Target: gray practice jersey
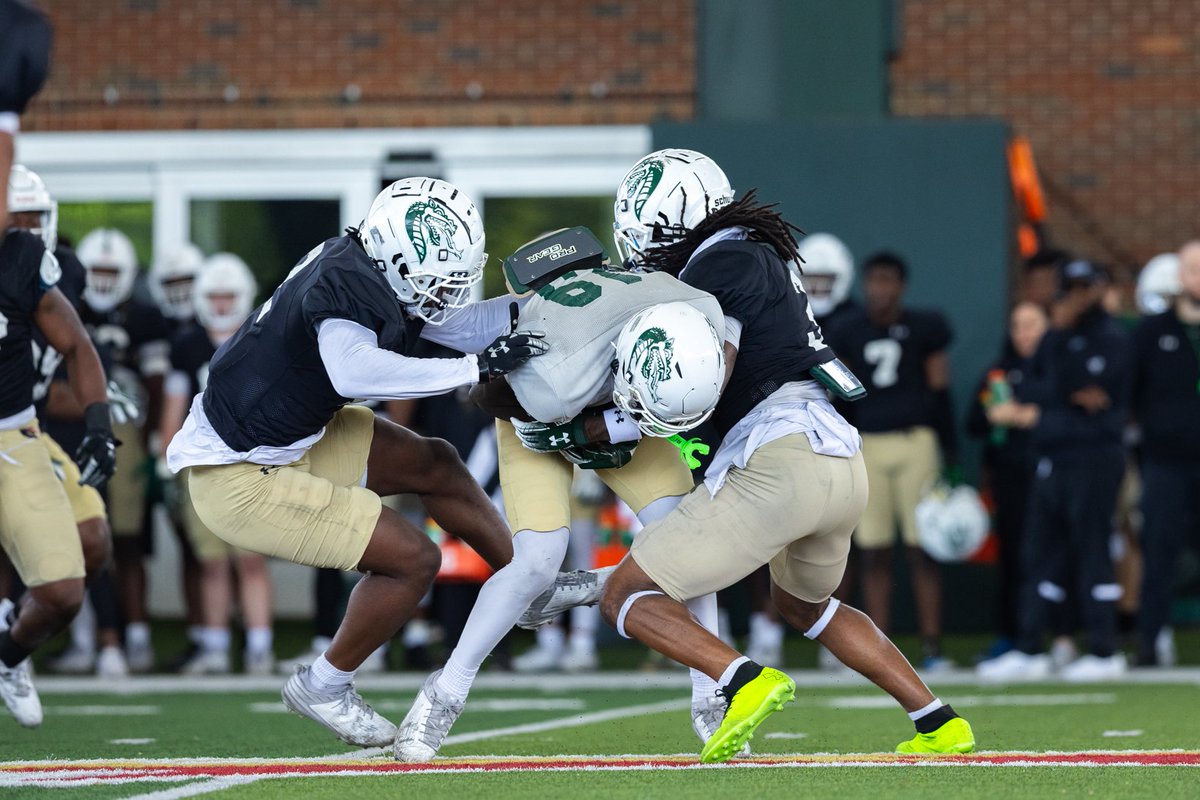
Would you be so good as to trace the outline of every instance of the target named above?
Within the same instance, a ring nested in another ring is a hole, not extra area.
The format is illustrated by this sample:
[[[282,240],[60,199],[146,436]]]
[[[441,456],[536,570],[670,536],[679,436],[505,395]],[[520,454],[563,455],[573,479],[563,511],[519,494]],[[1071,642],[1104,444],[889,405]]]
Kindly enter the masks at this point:
[[[506,377],[523,408],[538,421],[560,424],[576,416],[588,406],[612,401],[614,342],[628,320],[646,307],[677,301],[690,303],[707,317],[720,337],[724,338],[725,324],[720,305],[712,295],[687,285],[664,273],[635,273],[605,268],[567,272],[538,291],[520,313],[518,330],[545,332],[548,353],[530,360]]]

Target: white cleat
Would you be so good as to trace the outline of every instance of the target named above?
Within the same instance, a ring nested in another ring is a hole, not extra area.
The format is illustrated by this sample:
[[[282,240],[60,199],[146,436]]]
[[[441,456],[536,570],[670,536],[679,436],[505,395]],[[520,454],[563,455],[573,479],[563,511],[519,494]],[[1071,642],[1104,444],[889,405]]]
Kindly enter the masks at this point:
[[[1108,657],[1101,657],[1093,655],[1085,655],[1064,667],[1061,673],[1063,680],[1074,683],[1096,682],[1112,680],[1117,680],[1124,676],[1127,670],[1127,663],[1125,657],[1118,652]]]
[[[545,647],[536,644],[533,648],[513,658],[512,665],[515,672],[522,673],[542,673],[558,671],[563,668],[562,664],[565,659],[562,649]]]
[[[445,740],[451,727],[463,711],[465,703],[451,698],[437,688],[437,680],[443,671],[439,670],[427,677],[412,707],[402,722],[394,741],[394,756],[396,760],[409,763],[426,762],[434,758]]]
[[[179,672],[183,675],[197,676],[204,675],[224,675],[229,674],[231,670],[229,653],[226,651],[200,650],[190,659],[181,666]]]
[[[396,726],[377,713],[362,698],[351,684],[329,693],[319,692],[312,688],[308,679],[309,667],[300,667],[284,686],[282,696],[284,705],[293,712],[313,720],[330,730],[343,742],[362,747],[373,747],[384,746],[392,742],[396,735]]]
[[[521,616],[517,623],[518,627],[534,630],[548,623],[565,611],[575,607],[596,605],[599,601],[606,581],[616,566],[593,570],[579,570],[559,573],[553,585],[541,593]]]
[[[125,656],[129,672],[141,674],[148,673],[154,670],[155,664],[155,655],[152,647],[148,644],[144,645],[127,646]]]
[[[82,675],[91,673],[96,665],[96,654],[71,646],[60,654],[48,660],[45,666],[49,671],[58,674]]]
[[[9,710],[21,726],[28,728],[36,728],[43,722],[43,712],[38,694],[32,683],[30,658],[26,658],[15,667],[9,668],[0,663],[0,696]]]
[[[558,667],[565,672],[570,673],[590,672],[599,669],[599,660],[595,651],[579,648],[569,647],[567,651],[559,661]]]
[[[1014,649],[995,658],[979,663],[976,668],[977,675],[984,680],[997,681],[1030,681],[1048,678],[1052,670],[1050,657],[1044,654],[1030,655]]]
[[[727,702],[723,697],[715,695],[700,701],[693,700],[691,708],[692,726],[703,747],[719,728],[723,721],[727,708]],[[751,753],[749,740],[734,757],[749,757]]]
[[[264,676],[273,674],[275,667],[275,658],[273,653],[269,650],[261,652],[254,652],[246,651],[243,656],[243,667],[245,674],[255,676]]]
[[[1069,637],[1057,637],[1052,643],[1049,653],[1052,666],[1055,671],[1061,671],[1078,658],[1079,654],[1074,641]]]
[[[123,678],[129,676],[129,669],[125,659],[124,652],[118,646],[106,646],[101,648],[96,659],[96,676],[103,678]]]

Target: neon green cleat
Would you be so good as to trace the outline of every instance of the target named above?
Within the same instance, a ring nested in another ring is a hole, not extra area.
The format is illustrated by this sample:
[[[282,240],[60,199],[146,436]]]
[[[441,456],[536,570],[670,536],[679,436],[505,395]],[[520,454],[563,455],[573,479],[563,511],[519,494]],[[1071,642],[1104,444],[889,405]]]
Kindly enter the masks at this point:
[[[704,746],[700,755],[701,762],[717,763],[726,761],[742,750],[745,743],[751,739],[755,730],[770,715],[794,699],[795,684],[786,674],[771,668],[764,668],[760,674],[741,688],[732,698],[721,725]]]
[[[954,717],[931,733],[925,734],[918,733],[914,738],[900,743],[895,752],[899,754],[963,754],[972,752],[975,747],[975,741],[971,725],[962,717]]]

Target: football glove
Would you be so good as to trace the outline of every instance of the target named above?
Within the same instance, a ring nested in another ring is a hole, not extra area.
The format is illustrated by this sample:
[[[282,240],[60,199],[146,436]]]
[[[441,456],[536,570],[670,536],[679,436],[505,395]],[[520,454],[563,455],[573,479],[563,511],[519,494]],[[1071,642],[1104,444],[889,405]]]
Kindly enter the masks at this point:
[[[591,444],[585,433],[584,415],[580,415],[565,423],[556,424],[537,422],[524,422],[514,418],[510,420],[514,426],[518,438],[527,449],[540,453],[549,453],[580,445]]]
[[[623,467],[631,461],[637,442],[615,443],[596,443],[566,448],[560,451],[563,457],[585,470],[613,469]]]
[[[548,348],[544,341],[544,333],[518,333],[514,332],[498,336],[478,357],[481,383],[500,377],[516,369],[530,359],[546,352]]]
[[[136,397],[126,391],[115,381],[109,381],[107,385],[107,395],[113,422],[119,425],[135,422],[139,417],[141,410]]]
[[[116,472],[116,448],[119,443],[114,436],[112,431],[109,404],[101,402],[89,404],[85,411],[84,416],[86,427],[85,435],[73,458],[81,471],[80,484],[99,488]]]

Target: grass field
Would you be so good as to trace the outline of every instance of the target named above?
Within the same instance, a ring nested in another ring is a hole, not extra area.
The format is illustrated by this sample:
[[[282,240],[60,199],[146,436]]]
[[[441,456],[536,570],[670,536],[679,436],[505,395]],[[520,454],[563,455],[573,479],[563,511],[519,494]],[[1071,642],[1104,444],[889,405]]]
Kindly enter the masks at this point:
[[[695,757],[699,744],[689,729],[684,673],[603,673],[592,676],[524,678],[485,674],[439,761],[415,768],[398,765],[386,754],[349,749],[313,723],[282,712],[276,679],[181,679],[163,676],[132,684],[101,686],[91,680],[40,679],[47,719],[40,730],[24,731],[8,718],[0,719],[0,798],[178,798],[212,793],[221,797],[443,797],[569,797],[638,798],[836,796],[840,798],[1054,796],[1183,798],[1200,795],[1200,672],[1182,670],[1152,682],[1075,686],[1040,684],[984,688],[963,674],[933,687],[973,723],[981,755],[965,758],[916,761],[885,755],[912,732],[907,718],[880,693],[860,681],[798,672],[797,701],[763,725],[753,743],[756,758],[724,767],[698,767]],[[392,675],[362,681],[363,694],[383,713],[399,722],[416,692],[419,675]]]

